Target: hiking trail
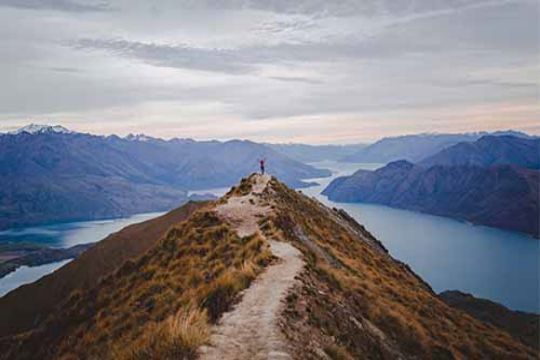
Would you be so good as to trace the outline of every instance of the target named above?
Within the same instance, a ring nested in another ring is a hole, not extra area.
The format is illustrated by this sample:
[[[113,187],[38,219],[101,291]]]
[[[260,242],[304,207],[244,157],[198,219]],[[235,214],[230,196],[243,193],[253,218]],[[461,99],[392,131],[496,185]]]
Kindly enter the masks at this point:
[[[283,303],[288,291],[295,283],[295,278],[302,270],[304,266],[300,251],[288,243],[267,239],[272,252],[279,260],[265,269],[241,295],[241,301],[230,311],[224,314],[218,325],[214,329],[209,345],[200,349],[201,359],[207,360],[214,359],[291,359],[285,340],[278,325],[278,320],[283,308]],[[272,210],[269,206],[262,204],[259,196],[266,188],[270,179],[270,175],[257,175],[250,194],[229,198],[227,203],[219,205],[216,210],[220,216],[233,225],[240,236],[247,236],[259,231],[258,220]]]

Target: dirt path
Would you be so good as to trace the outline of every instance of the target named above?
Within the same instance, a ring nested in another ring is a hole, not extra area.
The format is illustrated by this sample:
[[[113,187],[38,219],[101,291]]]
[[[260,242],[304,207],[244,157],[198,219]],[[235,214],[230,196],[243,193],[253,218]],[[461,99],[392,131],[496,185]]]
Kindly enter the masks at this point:
[[[277,263],[268,267],[263,273],[258,276],[248,289],[244,290],[241,302],[231,311],[225,314],[211,336],[210,345],[201,348],[200,358],[204,360],[216,359],[291,359],[285,340],[282,335],[277,323],[283,307],[283,302],[287,292],[295,284],[295,276],[301,272],[304,266],[300,251],[288,243],[269,240],[269,244],[273,254],[280,259]],[[259,176],[251,194],[244,196],[229,199],[227,204],[220,205],[217,210],[219,214],[235,225],[237,231],[245,236],[258,230],[258,214],[264,214],[271,210],[267,207],[259,205],[257,196],[252,195],[262,192],[268,183],[269,177]]]
[[[252,234],[259,230],[258,222],[261,218],[270,212],[270,207],[266,205],[261,204],[261,200],[258,195],[262,193],[266,187],[270,179],[270,175],[257,175],[255,184],[253,184],[252,190],[249,194],[242,196],[237,196],[229,198],[226,204],[217,205],[216,212],[234,226],[239,236],[244,237]]]

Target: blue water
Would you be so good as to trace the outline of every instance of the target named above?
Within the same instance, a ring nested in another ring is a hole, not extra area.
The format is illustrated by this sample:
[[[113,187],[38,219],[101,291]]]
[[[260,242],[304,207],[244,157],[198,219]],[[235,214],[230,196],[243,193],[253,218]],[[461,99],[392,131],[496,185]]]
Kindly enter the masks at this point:
[[[110,234],[119,230],[131,224],[141,222],[161,215],[163,213],[147,213],[134,215],[129,217],[105,220],[72,222],[66,223],[59,223],[42,226],[9,229],[9,230],[0,231],[0,243],[32,242],[58,248],[70,247],[75,245],[99,241]]]
[[[70,259],[61,261],[38,266],[32,267],[22,266],[15,271],[7,275],[0,280],[0,297],[4,295],[10,291],[24,284],[32,282],[37,280],[45,275],[53,272],[53,271],[70,262]]]
[[[123,218],[107,220],[74,222],[68,223],[61,223],[48,225],[13,229],[0,231],[0,243],[32,242],[58,248],[69,247],[79,244],[95,242],[104,238],[110,234],[119,230],[131,224],[141,222],[153,218],[163,213],[145,213]],[[65,260],[34,267],[24,266],[20,267],[13,272],[0,279],[0,296],[20,286],[37,280],[43,276],[50,273],[71,261]]]
[[[337,203],[330,201],[320,193],[333,178],[351,173],[359,169],[375,169],[383,164],[358,164],[327,162],[313,163],[316,167],[327,168],[333,171],[332,178],[314,179],[321,185],[303,190],[306,194],[317,197],[321,201],[330,206],[344,209],[383,243],[394,257],[410,265],[412,269],[428,282],[436,292],[451,289],[456,289],[498,302],[512,309],[540,313],[539,275],[540,241],[525,234],[501,230],[484,226],[477,226],[448,218],[430,215],[371,204],[361,204]]]

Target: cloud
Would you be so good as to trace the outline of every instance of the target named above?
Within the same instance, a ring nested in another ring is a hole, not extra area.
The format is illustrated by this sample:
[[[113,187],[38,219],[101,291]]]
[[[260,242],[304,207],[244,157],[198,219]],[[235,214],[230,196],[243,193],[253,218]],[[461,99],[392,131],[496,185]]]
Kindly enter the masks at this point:
[[[321,27],[312,19],[293,18],[291,19],[281,20],[265,22],[257,26],[255,30],[264,33],[287,33],[301,31],[305,32],[306,31],[315,30]]]
[[[163,45],[152,43],[134,42],[121,39],[80,39],[71,45],[77,49],[104,50],[122,56],[136,59],[157,66],[176,68],[233,73],[248,72],[253,70],[253,64],[247,59],[241,55],[238,51],[225,49],[211,49],[195,48],[184,45]]]
[[[307,15],[319,18],[324,17],[343,17],[364,16],[368,17],[379,16],[408,16],[412,14],[431,14],[456,11],[467,8],[497,5],[507,3],[512,0],[451,0],[447,1],[419,0],[400,1],[390,0],[334,0],[330,1],[324,0],[298,0],[292,2],[288,0],[210,0],[194,2],[189,0],[178,1],[179,6],[189,9],[213,9],[217,8],[229,10],[250,9],[263,10],[280,14]]]
[[[81,128],[101,128],[105,131],[153,131],[180,136],[183,129],[193,129],[192,136],[244,136],[263,139],[271,129],[271,136],[286,138],[293,118],[299,137],[306,131],[313,137],[324,132],[326,141],[345,136],[352,138],[362,131],[421,131],[439,124],[435,122],[446,107],[444,127],[464,128],[463,119],[471,118],[466,109],[480,105],[486,106],[477,121],[485,121],[491,114],[503,123],[531,126],[525,122],[540,118],[537,110],[500,112],[499,103],[536,104],[539,85],[537,59],[540,41],[536,26],[539,20],[538,3],[533,0],[497,1],[439,0],[414,0],[398,2],[386,0],[287,1],[273,0],[130,1],[86,2],[82,0],[0,0],[0,50],[0,128],[9,120],[11,125],[26,122],[28,118],[47,119]]]
[[[459,57],[470,58],[471,64],[479,61],[473,58],[483,57],[486,64],[518,56],[529,61],[536,55],[539,48],[540,37],[537,31],[531,31],[531,24],[538,23],[538,6],[528,2],[518,4],[502,2],[500,6],[494,6],[492,1],[453,4],[464,11],[458,15],[459,21],[450,13],[443,12],[436,16],[416,17],[414,21],[409,17],[386,21],[384,25],[373,33],[359,34],[352,32],[337,33],[333,36],[290,41],[285,40],[273,43],[261,42],[219,47],[199,46],[195,44],[128,40],[124,38],[83,38],[69,43],[74,48],[80,50],[99,50],[160,67],[198,70],[234,74],[257,73],[261,66],[271,64],[324,63],[338,63],[344,61],[355,63],[365,60],[403,59],[409,56],[421,57],[437,54],[441,57]],[[311,32],[319,28],[313,21],[293,18],[264,23],[254,30],[275,33],[282,29],[286,34],[290,29]],[[426,10],[427,5],[422,3],[421,9]]]
[[[265,46],[248,46],[232,49],[198,48],[182,44],[176,45],[149,43],[119,39],[81,39],[71,44],[75,49],[102,50],[124,57],[135,59],[155,66],[237,74],[254,73],[260,65],[296,62],[333,62],[348,59],[356,60],[366,58],[394,57],[409,51],[407,45],[391,41],[390,44],[373,40],[359,41],[355,39],[347,39],[334,42],[321,42],[287,43]],[[436,47],[429,44],[424,45],[419,43],[414,45],[414,51],[436,51]]]
[[[319,80],[312,79],[303,77],[291,76],[270,76],[269,78],[274,80],[288,82],[298,82],[310,84],[322,84],[323,82]]]
[[[81,70],[73,67],[49,67],[48,69],[55,72],[64,73],[76,74],[82,72]]]
[[[95,12],[110,11],[112,10],[109,4],[103,1],[92,3],[90,0],[83,3],[69,0],[0,0],[0,6],[24,9],[41,10],[52,10],[70,12]]]

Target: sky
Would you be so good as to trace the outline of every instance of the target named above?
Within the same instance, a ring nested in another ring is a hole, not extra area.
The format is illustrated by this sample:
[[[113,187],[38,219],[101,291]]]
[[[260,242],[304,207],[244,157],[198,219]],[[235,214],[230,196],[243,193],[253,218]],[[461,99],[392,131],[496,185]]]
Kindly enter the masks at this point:
[[[236,138],[276,142],[335,143],[369,142],[385,136],[426,132],[459,132],[514,129],[540,135],[539,83],[540,79],[540,10],[538,1],[456,0],[153,0],[78,1],[74,0],[0,0],[0,131],[9,131],[30,123],[59,124],[74,130],[102,134],[142,133],[163,138],[227,139]]]

